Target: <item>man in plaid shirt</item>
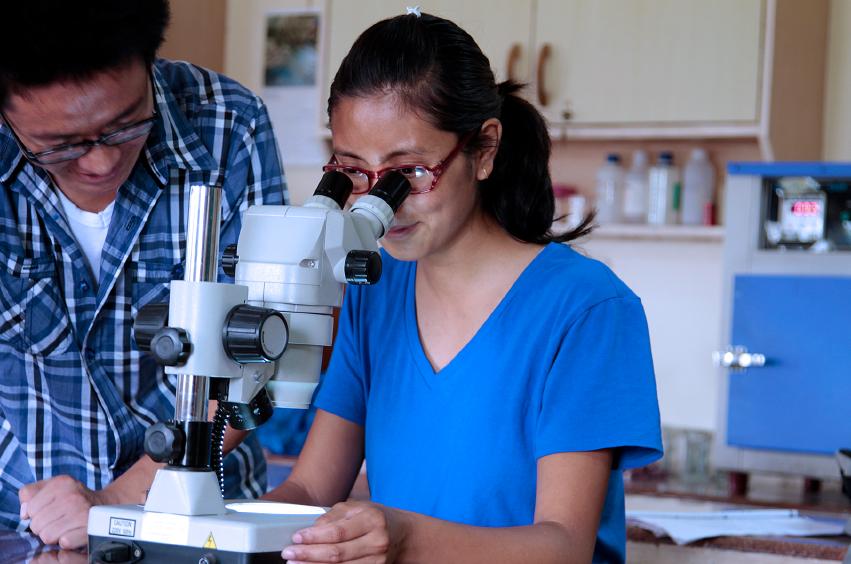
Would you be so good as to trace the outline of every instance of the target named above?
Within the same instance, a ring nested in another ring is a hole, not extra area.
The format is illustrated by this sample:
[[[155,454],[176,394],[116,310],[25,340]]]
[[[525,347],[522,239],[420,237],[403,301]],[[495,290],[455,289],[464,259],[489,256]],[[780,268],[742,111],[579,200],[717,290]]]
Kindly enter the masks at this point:
[[[131,339],[132,320],[144,304],[168,300],[169,281],[183,277],[190,184],[220,185],[223,190],[221,247],[237,241],[242,212],[251,204],[285,204],[287,197],[278,151],[265,107],[258,98],[230,79],[191,65],[154,59],[168,19],[168,0],[32,0],[4,4],[4,30],[0,36],[0,359],[0,528],[34,531],[45,543],[73,547],[85,544],[88,507],[101,503],[139,503],[158,466],[143,453],[143,435],[152,423],[174,417],[175,383]],[[234,448],[225,463],[227,497],[257,497],[265,490],[265,464],[258,443],[251,437]]]

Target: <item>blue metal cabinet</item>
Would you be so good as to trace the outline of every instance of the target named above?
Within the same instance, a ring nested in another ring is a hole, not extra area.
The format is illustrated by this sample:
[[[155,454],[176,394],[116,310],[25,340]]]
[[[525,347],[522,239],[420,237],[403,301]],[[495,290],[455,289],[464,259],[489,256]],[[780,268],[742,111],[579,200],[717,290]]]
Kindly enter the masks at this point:
[[[714,466],[742,473],[761,471],[819,478],[838,478],[835,450],[851,447],[851,243],[846,233],[851,213],[851,163],[729,163],[726,185],[722,324],[719,346],[718,432],[713,447]],[[827,245],[785,243],[788,215],[798,213],[784,204],[799,195],[812,205],[797,211],[804,215],[820,210],[827,226],[821,238],[829,241]],[[764,367],[740,362],[743,347],[751,355],[763,355]],[[815,186],[824,193],[820,200],[807,200]],[[773,229],[779,226],[784,230],[778,244]]]
[[[851,277],[742,275],[734,277],[732,342],[764,355],[767,360],[764,366],[729,373],[727,428],[727,444],[737,447],[832,455],[838,448],[851,446]]]

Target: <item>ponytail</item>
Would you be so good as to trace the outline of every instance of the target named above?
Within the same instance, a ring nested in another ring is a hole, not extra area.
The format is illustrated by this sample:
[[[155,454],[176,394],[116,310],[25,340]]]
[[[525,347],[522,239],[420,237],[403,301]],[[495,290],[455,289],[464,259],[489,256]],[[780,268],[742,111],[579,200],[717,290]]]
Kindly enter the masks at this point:
[[[503,130],[492,173],[489,178],[481,183],[481,195],[484,209],[490,214],[516,239],[532,243],[567,242],[591,233],[593,217],[587,215],[576,229],[557,236],[551,232],[555,205],[549,166],[551,142],[544,118],[529,102],[518,95],[523,85],[509,80],[498,84],[498,92],[502,100],[500,119]]]

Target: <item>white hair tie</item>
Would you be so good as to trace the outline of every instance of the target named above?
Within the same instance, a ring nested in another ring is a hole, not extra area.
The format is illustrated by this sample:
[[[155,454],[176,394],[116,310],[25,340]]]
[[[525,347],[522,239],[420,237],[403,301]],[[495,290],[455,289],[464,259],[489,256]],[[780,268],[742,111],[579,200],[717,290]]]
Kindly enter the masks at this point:
[[[422,14],[421,13],[420,5],[419,7],[418,5],[413,7],[408,6],[407,9],[407,14],[405,15],[410,15],[412,14],[419,18]]]

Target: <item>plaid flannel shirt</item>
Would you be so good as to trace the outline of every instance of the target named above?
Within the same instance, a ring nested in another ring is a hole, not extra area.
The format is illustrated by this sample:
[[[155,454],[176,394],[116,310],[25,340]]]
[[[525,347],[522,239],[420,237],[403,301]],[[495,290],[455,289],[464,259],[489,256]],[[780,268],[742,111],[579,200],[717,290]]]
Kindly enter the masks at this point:
[[[221,249],[237,240],[242,212],[250,205],[287,203],[287,193],[278,151],[266,109],[260,99],[230,79],[188,64],[158,60],[151,69],[158,120],[129,179],[119,189],[102,256],[102,264],[95,280],[69,227],[51,179],[43,170],[26,162],[8,131],[0,127],[0,400],[0,527],[21,529],[17,491],[25,484],[66,473],[92,489],[101,489],[135,463],[143,453],[143,433],[153,422],[173,418],[176,377],[166,376],[149,355],[139,352],[131,338],[131,324],[139,308],[148,303],[167,301],[171,279],[182,279],[190,184],[222,185]],[[265,462],[257,440],[251,437],[225,459],[226,497],[256,497],[265,491]]]

